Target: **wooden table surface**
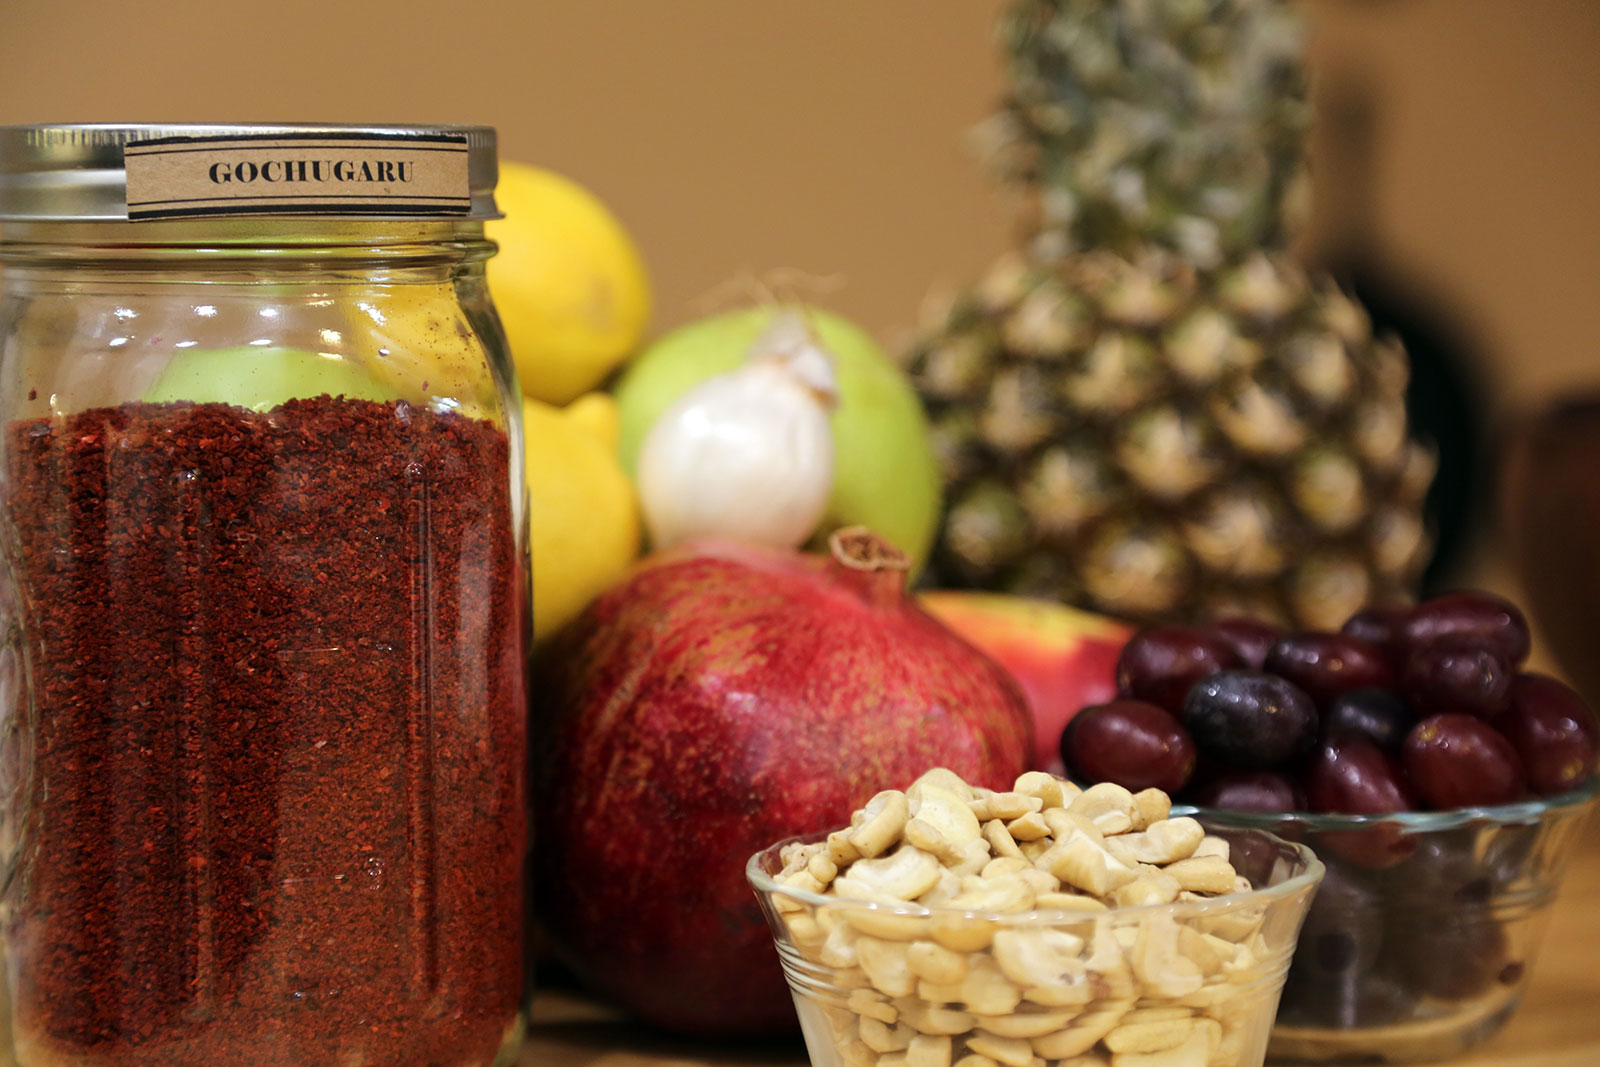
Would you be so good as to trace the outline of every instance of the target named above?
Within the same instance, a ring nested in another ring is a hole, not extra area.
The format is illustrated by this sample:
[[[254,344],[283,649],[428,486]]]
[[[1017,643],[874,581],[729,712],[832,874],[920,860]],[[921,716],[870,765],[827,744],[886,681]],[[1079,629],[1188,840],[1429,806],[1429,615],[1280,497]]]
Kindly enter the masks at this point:
[[[1506,1027],[1492,1039],[1463,1056],[1440,1062],[1445,1067],[1600,1067],[1600,819],[1592,819],[1554,907],[1542,951],[1532,973],[1524,1003]],[[534,997],[533,1026],[518,1067],[807,1067],[804,1051],[800,1045],[771,1048],[711,1045],[663,1036],[625,1022],[613,1011],[566,993],[546,992]]]

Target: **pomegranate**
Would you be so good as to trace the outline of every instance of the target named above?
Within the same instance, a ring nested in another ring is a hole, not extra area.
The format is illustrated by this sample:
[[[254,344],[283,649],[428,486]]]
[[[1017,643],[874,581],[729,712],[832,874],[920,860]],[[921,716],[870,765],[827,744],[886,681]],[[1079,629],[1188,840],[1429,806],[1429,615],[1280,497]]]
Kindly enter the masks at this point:
[[[601,597],[542,651],[534,670],[535,907],[552,949],[584,982],[659,1027],[701,1035],[765,1035],[792,1031],[797,1023],[765,922],[742,875],[749,855],[780,838],[842,825],[875,791],[904,786],[933,765],[946,765],[970,781],[1006,789],[1027,766],[1033,731],[1026,703],[1004,669],[918,608],[904,591],[908,559],[876,536],[856,528],[834,534],[831,559],[733,544],[698,544],[655,555]]]

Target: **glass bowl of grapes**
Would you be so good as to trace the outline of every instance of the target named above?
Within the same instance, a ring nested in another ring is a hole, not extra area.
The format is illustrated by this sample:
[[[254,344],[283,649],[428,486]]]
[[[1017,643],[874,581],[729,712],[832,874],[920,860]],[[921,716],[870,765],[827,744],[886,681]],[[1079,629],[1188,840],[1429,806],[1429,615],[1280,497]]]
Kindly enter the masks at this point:
[[[1229,619],[1198,627],[1157,625],[1134,635],[1117,665],[1118,698],[1075,714],[1061,736],[1062,760],[1078,782],[1114,781],[1131,789],[1159,787],[1186,804],[1208,828],[1261,829],[1309,846],[1328,868],[1301,933],[1273,1028],[1269,1056],[1311,1062],[1403,1062],[1448,1057],[1486,1038],[1504,1024],[1519,1003],[1538,950],[1551,903],[1600,789],[1595,773],[1600,737],[1596,716],[1574,690],[1555,678],[1523,670],[1531,646],[1527,622],[1515,604],[1488,593],[1460,591],[1407,607],[1369,607],[1352,616],[1337,633],[1284,631],[1254,620]]]

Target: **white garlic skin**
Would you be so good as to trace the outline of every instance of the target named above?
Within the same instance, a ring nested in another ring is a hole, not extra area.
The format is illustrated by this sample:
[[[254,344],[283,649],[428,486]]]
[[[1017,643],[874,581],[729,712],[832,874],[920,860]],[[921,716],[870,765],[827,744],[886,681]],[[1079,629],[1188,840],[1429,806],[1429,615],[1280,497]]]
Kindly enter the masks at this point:
[[[786,345],[777,353],[759,353],[738,368],[705,381],[675,402],[653,426],[642,445],[638,467],[639,498],[653,546],[660,549],[695,537],[724,537],[779,547],[796,547],[810,536],[824,516],[832,488],[834,455],[829,413],[836,396],[836,380],[830,358],[812,343]]]

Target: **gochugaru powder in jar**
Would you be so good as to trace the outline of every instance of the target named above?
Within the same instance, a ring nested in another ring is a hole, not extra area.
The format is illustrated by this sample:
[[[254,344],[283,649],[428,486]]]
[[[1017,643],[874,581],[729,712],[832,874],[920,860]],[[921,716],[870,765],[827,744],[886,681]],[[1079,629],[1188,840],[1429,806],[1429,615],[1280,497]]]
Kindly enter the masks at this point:
[[[11,425],[5,445],[13,530],[7,532],[34,698],[8,740],[30,773],[6,814],[15,864],[5,898],[4,934],[18,960],[12,1007],[16,1055],[24,1065],[488,1065],[517,1014],[522,986],[524,820],[523,597],[506,434],[491,423],[406,405],[320,397],[256,412],[221,404],[128,404]]]

